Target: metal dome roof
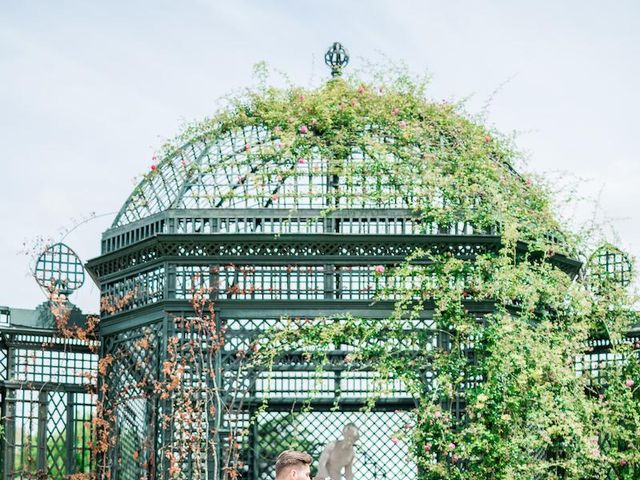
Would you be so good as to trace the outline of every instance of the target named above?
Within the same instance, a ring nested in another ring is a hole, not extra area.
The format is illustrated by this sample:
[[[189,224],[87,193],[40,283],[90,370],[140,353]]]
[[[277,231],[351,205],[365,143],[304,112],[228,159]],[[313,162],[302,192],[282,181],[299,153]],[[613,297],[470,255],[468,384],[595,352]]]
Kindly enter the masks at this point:
[[[255,208],[297,209],[356,208],[411,208],[411,199],[394,174],[398,166],[397,159],[389,157],[389,169],[374,172],[367,169],[368,155],[357,147],[352,148],[344,161],[349,162],[351,171],[359,172],[358,176],[347,179],[334,172],[337,160],[327,158],[316,152],[300,157],[288,153],[277,155],[283,147],[279,139],[265,128],[252,126],[219,135],[204,137],[188,143],[154,167],[134,190],[116,217],[112,227],[120,227],[164,211],[180,209]]]
[[[160,233],[273,233],[432,234],[462,235],[496,232],[504,218],[516,223],[529,238],[555,234],[559,227],[549,208],[545,194],[515,172],[510,163],[514,154],[509,143],[493,137],[485,127],[467,118],[454,104],[426,101],[423,91],[350,83],[338,78],[317,89],[258,89],[231,101],[230,106],[211,119],[192,124],[177,140],[169,144],[160,158],[133,191],[103,236],[103,252],[114,251]]]

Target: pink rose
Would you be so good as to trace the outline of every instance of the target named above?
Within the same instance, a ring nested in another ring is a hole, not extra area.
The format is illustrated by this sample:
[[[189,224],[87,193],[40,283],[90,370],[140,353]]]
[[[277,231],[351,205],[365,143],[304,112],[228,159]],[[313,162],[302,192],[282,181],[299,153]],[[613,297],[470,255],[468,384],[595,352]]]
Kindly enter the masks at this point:
[[[150,168],[152,171],[156,171],[157,170],[157,166],[156,164],[152,164],[150,167]]]
[[[299,97],[299,99],[302,103],[305,99],[305,96],[301,94]]]
[[[305,159],[303,158],[299,158],[298,160],[298,164],[305,164]]]
[[[249,151],[251,150],[251,146],[250,144],[246,144],[245,147],[245,151]]]
[[[382,265],[376,265],[374,268],[375,273],[379,274],[383,274],[385,271],[385,267]]]
[[[400,112],[400,109],[398,108],[394,108],[391,113],[392,113],[393,116],[397,116]]]
[[[430,443],[428,443],[424,445],[424,450],[427,452],[431,451],[432,448],[432,444]]]
[[[273,194],[271,198],[273,202],[276,202],[278,200],[278,196],[277,194]]]
[[[625,383],[626,387],[631,388],[635,385],[635,381],[631,379],[627,379]]]
[[[301,125],[299,128],[299,132],[302,134],[307,134],[308,132],[308,127],[305,125]]]
[[[449,444],[448,447],[449,450],[454,450],[456,447],[455,442],[454,444],[453,442]]]
[[[395,437],[391,437],[391,441],[394,445],[398,443],[398,441],[399,441],[397,437],[393,436]]]
[[[492,141],[492,137],[490,135],[486,135],[485,138],[485,143],[490,143]]]
[[[360,94],[364,93],[366,89],[364,85],[360,85],[357,90],[359,94]]]

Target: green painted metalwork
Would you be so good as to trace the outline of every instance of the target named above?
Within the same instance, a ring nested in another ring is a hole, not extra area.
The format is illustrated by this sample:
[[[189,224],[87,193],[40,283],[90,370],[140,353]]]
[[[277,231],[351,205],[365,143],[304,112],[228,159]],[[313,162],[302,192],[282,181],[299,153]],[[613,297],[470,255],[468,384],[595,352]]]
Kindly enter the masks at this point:
[[[7,321],[0,325],[0,393],[2,404],[2,423],[5,434],[1,444],[3,478],[37,478],[64,479],[74,473],[90,473],[94,467],[90,450],[91,439],[91,423],[95,408],[95,392],[92,387],[91,376],[95,377],[97,366],[97,355],[91,351],[91,342],[61,338],[55,329],[25,325],[28,311],[21,311],[16,319],[24,324],[12,324],[12,309],[7,309]],[[39,316],[38,311],[32,310],[32,323],[36,323]]]
[[[62,243],[57,243],[47,248],[39,257],[36,263],[34,275],[38,283],[44,288],[57,291],[68,295],[79,288],[84,284],[85,276],[84,266],[76,254],[66,245]]]

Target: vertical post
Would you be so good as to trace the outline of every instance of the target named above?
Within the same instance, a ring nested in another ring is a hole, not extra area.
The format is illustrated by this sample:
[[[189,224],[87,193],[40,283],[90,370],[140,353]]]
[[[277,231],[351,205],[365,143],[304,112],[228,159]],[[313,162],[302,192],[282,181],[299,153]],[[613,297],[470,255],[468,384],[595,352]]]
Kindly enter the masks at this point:
[[[47,421],[47,410],[48,392],[45,390],[41,390],[38,395],[38,416],[37,439],[37,470],[44,473],[46,476],[46,469],[47,465],[46,458],[46,447],[47,437],[46,433]]]
[[[260,451],[259,436],[258,432],[259,426],[257,418],[255,418],[251,425],[249,447],[251,457],[250,460],[251,469],[250,474],[250,480],[259,480],[260,476]],[[250,416],[251,420],[255,414],[255,409],[251,408],[249,412]],[[255,398],[255,389],[252,395]]]
[[[15,424],[16,402],[15,390],[11,389],[5,391],[3,416],[4,422],[5,433],[3,441],[2,440],[4,457],[3,464],[3,478],[8,479],[13,478],[14,474],[15,446]]]
[[[172,413],[171,399],[160,399],[160,396],[156,394],[160,414],[156,416],[157,427],[159,430],[156,436],[158,439],[159,444],[154,455],[156,460],[155,469],[155,474],[152,478],[164,479],[168,477],[168,469],[169,463],[166,455],[167,451],[171,451],[174,432],[172,424],[167,424],[165,429],[164,418],[171,417]],[[159,352],[157,356],[157,360],[156,373],[158,381],[162,381],[162,364],[167,358],[168,337],[175,332],[175,325],[169,313],[165,310],[162,322],[162,334],[159,340]],[[171,328],[168,324],[172,322]]]
[[[74,451],[75,441],[74,403],[74,392],[68,392],[67,395],[66,422],[66,472],[68,476],[74,473],[76,468]]]
[[[166,281],[164,287],[164,299],[172,299],[176,297],[176,268],[175,264],[169,262],[165,262],[165,275]]]

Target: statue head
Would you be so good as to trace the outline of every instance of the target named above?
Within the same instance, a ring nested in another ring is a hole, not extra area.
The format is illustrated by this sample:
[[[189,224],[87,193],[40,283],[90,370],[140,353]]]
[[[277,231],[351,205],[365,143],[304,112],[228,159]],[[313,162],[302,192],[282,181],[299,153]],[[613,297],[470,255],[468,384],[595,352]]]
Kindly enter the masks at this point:
[[[343,431],[343,435],[344,441],[350,444],[354,444],[359,438],[359,431],[355,424],[349,423],[344,426]]]

